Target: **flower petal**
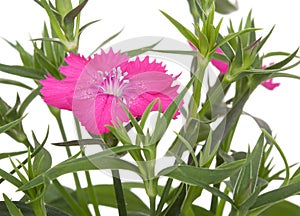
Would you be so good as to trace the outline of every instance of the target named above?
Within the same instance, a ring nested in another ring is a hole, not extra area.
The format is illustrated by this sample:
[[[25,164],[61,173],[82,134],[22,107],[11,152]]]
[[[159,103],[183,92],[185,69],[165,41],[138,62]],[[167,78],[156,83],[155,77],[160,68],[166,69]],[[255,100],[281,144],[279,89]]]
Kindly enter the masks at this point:
[[[125,63],[128,61],[128,57],[126,54],[122,55],[121,55],[120,51],[119,51],[115,53],[114,52],[111,47],[107,53],[104,52],[104,50],[101,50],[101,54],[95,54],[93,59],[90,62],[89,66],[92,71],[90,72],[98,73],[98,71],[107,72],[111,72],[113,68],[115,68],[119,66],[123,63]]]
[[[128,107],[134,116],[138,117],[142,116],[146,108],[153,100],[157,98],[161,100],[162,106],[162,111],[165,111],[170,104],[176,97],[178,95],[177,91],[179,87],[178,85],[172,86],[176,78],[172,77],[172,76],[165,73],[157,72],[151,71],[153,72],[143,72],[130,77],[129,82],[124,90],[123,96],[125,99]],[[153,109],[153,111],[158,110],[158,104],[156,104]],[[179,114],[178,110],[174,118]]]
[[[102,134],[110,131],[106,127],[106,125],[113,125],[113,121],[116,124],[118,119],[124,122],[129,120],[126,114],[121,105],[122,101],[118,98],[112,95],[106,94],[97,94],[95,98],[89,98],[74,100],[73,102],[74,106],[73,107],[73,111],[75,115],[84,127],[90,132],[94,134]]]
[[[280,85],[280,83],[273,83],[273,79],[269,79],[269,80],[263,82],[260,84],[269,90],[272,90]]]
[[[228,63],[220,60],[215,59],[211,59],[211,63],[219,70],[221,74],[226,74],[226,73],[228,69]],[[215,52],[220,54],[224,54],[224,53],[219,47]]]
[[[126,63],[128,59],[126,55],[121,55],[120,52],[114,53],[112,49],[111,49],[106,53],[102,50],[101,54],[96,54],[89,62],[84,69],[80,77],[78,78],[73,97],[73,106],[72,108],[75,115],[79,120],[83,126],[85,126],[88,131],[95,134],[100,134],[110,131],[104,126],[107,124],[112,126],[112,121],[117,122],[117,117],[122,121],[127,120],[127,116],[120,104],[121,103],[120,99],[112,95],[101,93],[100,88],[105,76],[99,72],[105,72],[109,73],[121,64]]]
[[[70,55],[64,59],[68,64],[68,66],[61,66],[60,70],[62,74],[63,74],[67,77],[62,80],[58,80],[54,78],[50,75],[47,76],[45,80],[41,80],[40,82],[43,86],[41,93],[45,102],[49,105],[62,109],[72,110],[72,99],[77,80],[86,65],[90,61],[79,55],[75,56],[72,52]]]
[[[121,65],[121,69],[123,72],[127,72],[128,74],[125,79],[129,79],[134,76],[141,73],[148,72],[152,72],[150,71],[156,72],[167,73],[166,66],[163,66],[162,63],[157,63],[155,59],[151,64],[150,61],[149,56],[147,56],[142,60],[138,57],[133,61],[131,61],[125,64]]]

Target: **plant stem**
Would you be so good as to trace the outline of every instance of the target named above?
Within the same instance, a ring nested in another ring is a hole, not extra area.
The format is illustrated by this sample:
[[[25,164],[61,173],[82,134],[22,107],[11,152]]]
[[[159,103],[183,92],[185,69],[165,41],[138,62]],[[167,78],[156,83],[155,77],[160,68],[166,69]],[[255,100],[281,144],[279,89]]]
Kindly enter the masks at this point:
[[[96,216],[100,216],[100,212],[98,206],[98,202],[94,188],[92,182],[89,171],[85,171],[85,173],[87,184],[87,188],[88,188],[87,192],[90,198],[90,200],[93,206],[94,211]],[[80,125],[78,120],[74,115],[74,120],[76,128],[77,135],[79,140],[83,139],[82,138],[82,134],[80,129]],[[84,150],[83,152],[82,150],[82,155],[85,156]]]
[[[156,204],[155,205],[156,201],[156,196],[149,196],[150,202],[150,216],[155,216],[156,214],[155,206]]]
[[[192,118],[197,116],[197,112],[200,105],[201,96],[202,84],[205,72],[206,69],[209,62],[208,60],[200,56],[198,56],[198,67],[195,73],[195,76],[196,78],[194,82],[193,90],[193,94],[189,105],[188,115],[187,122],[192,116]]]
[[[30,203],[31,206],[35,214],[35,215],[42,216],[47,216],[47,212],[45,206],[43,197],[41,197],[41,198],[35,201]]]
[[[223,214],[223,212],[225,204],[226,201],[222,199],[221,199],[217,207],[215,216],[222,216]],[[229,192],[229,190],[227,186],[224,191],[225,194],[228,194]]]
[[[82,208],[90,215],[90,211],[89,211],[86,200],[84,197],[84,193],[81,186],[78,175],[77,173],[73,173],[73,177],[75,182],[76,188],[76,192],[77,196]],[[64,127],[61,117],[60,112],[59,115],[55,115],[55,117],[59,126],[59,128],[64,142],[65,141],[66,143],[67,139],[67,138]],[[64,149],[66,149],[67,155],[69,157],[73,156],[72,155],[70,148],[68,146]]]
[[[169,190],[170,191],[173,180],[174,179],[169,178],[167,181],[167,182],[162,193],[162,195],[157,208],[156,213],[158,214],[162,211],[163,207],[163,206],[166,202],[167,198],[169,194]]]
[[[117,170],[112,170],[113,179],[113,183],[115,191],[116,201],[117,199],[117,204],[119,215],[120,216],[127,216],[126,204],[125,202],[123,190],[122,185],[122,183],[120,179],[119,171]]]

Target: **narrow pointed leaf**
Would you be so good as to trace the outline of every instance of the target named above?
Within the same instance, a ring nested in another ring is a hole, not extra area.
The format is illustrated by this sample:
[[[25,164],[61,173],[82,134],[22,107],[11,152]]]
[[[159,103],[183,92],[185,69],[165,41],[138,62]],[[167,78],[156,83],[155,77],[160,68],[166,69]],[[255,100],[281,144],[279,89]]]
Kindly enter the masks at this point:
[[[297,183],[288,185],[271,191],[265,193],[259,196],[254,204],[251,208],[252,209],[254,209],[271,204],[285,199],[300,192],[300,182]]]
[[[233,175],[241,169],[244,165],[244,161],[242,159],[241,161],[237,161],[229,163],[220,167],[220,168],[213,169],[203,168],[185,165],[177,166],[173,167],[169,167],[161,171],[158,175],[161,175],[170,177],[186,183],[188,184],[195,185],[200,182],[203,184],[214,184],[219,183],[223,180]]]
[[[100,19],[96,20],[95,20],[88,23],[81,27],[79,31],[79,35],[81,35],[84,30],[91,25],[100,21],[102,20]]]
[[[42,71],[37,69],[22,66],[12,65],[14,66],[8,65],[0,64],[0,71],[10,74],[15,75],[22,77],[28,78],[36,80],[40,80],[44,78],[44,75]]]
[[[233,12],[237,10],[238,10],[238,5],[237,1],[234,3],[230,2],[232,1],[226,0],[215,0],[216,13],[217,12],[223,14],[228,14]]]
[[[162,11],[160,12],[177,28],[182,35],[196,47],[197,47],[198,50],[200,50],[200,48],[197,37],[189,30],[176,20],[166,13]]]
[[[20,209],[18,209],[14,203],[4,194],[3,195],[4,201],[7,207],[10,214],[14,216],[23,216],[22,211],[21,213]]]
[[[2,126],[0,126],[0,134],[5,132],[18,125],[23,119],[24,118],[26,118],[24,117],[26,116],[22,117],[9,123]]]
[[[40,93],[41,86],[37,88],[30,93],[25,99],[20,106],[20,107],[18,111],[19,115],[23,115],[26,109],[30,104]]]
[[[29,86],[21,82],[14,80],[0,78],[0,82],[1,84],[5,84],[12,85],[24,88],[30,90],[31,90],[33,89]]]
[[[94,54],[95,53],[102,47],[118,36],[123,30],[122,28],[121,30],[108,38],[99,45],[90,55]]]
[[[60,176],[65,174],[70,173],[81,171],[91,170],[112,169],[114,170],[121,169],[129,170],[139,175],[139,171],[137,167],[131,163],[120,159],[119,158],[109,157],[109,155],[113,155],[117,153],[136,150],[140,150],[142,148],[135,146],[122,146],[120,147],[114,147],[110,149],[105,150],[102,152],[89,156],[85,156],[80,158],[70,159],[63,162],[50,169],[43,174],[37,177],[29,182],[23,186],[18,189],[21,190],[25,190],[34,187],[43,183],[43,176],[51,180],[55,179]]]
[[[12,152],[0,153],[0,160],[6,158],[15,156],[20,155],[28,152],[26,151],[20,151],[16,152]]]

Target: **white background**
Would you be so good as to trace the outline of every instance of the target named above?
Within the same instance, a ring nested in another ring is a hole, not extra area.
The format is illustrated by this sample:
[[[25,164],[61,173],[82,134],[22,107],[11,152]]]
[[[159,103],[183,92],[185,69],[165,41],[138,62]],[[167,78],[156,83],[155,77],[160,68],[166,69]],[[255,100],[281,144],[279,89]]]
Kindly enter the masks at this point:
[[[159,36],[173,38],[185,43],[185,40],[166,18],[162,16],[159,10],[165,11],[192,30],[192,19],[189,13],[188,5],[185,0],[174,0],[170,1],[164,0],[112,0],[108,1],[90,0],[82,14],[82,25],[92,20],[99,19],[103,20],[88,29],[82,35],[80,49],[81,54],[87,55],[97,47],[104,40],[124,27],[123,33],[110,44],[138,36]],[[245,111],[263,119],[269,123],[288,159],[290,164],[299,163],[300,140],[299,142],[300,102],[299,94],[300,88],[300,80],[275,79],[282,84],[272,92],[260,87],[256,90],[245,107]],[[275,30],[262,52],[278,51],[293,52],[300,44],[300,34],[299,25],[300,17],[298,0],[275,1],[271,0],[239,0],[240,10],[224,18],[222,30],[225,34],[229,17],[233,20],[234,25],[237,26],[241,18],[245,19],[251,7],[255,19],[256,27],[264,28],[257,35],[265,36],[272,26],[276,25]],[[13,42],[18,41],[31,52],[31,45],[30,38],[40,38],[43,23],[46,18],[44,11],[32,0],[14,0],[6,1],[2,0],[0,10],[0,36]],[[55,163],[66,158],[64,149],[51,146],[50,143],[62,141],[53,119],[47,112],[46,107],[40,99],[36,99],[29,109],[29,114],[24,121],[26,132],[35,131],[39,139],[42,140],[49,123],[51,125],[49,143],[47,147],[52,153]],[[235,149],[246,150],[249,143],[253,145],[258,137],[259,130],[250,118],[242,117],[234,142]],[[20,64],[17,52],[4,41],[0,39],[0,63],[7,64]],[[17,90],[23,99],[29,93],[23,90],[1,85],[0,90],[0,96],[12,105],[15,99]],[[0,135],[0,152],[20,150],[21,146],[10,139],[5,135]],[[13,192],[14,188],[10,187],[6,184],[0,184],[0,194],[5,192],[11,197],[15,197]],[[69,140],[75,138],[73,123],[67,123]],[[0,160],[0,167],[8,171],[10,167],[9,163]],[[72,122],[71,114],[64,111],[65,122]],[[300,75],[300,67],[288,71],[291,73]],[[281,161],[276,160],[278,165],[274,168],[283,169]],[[5,73],[0,73],[0,78],[9,77]],[[111,181],[108,177],[103,176],[104,181]],[[28,84],[32,83],[25,79]],[[217,19],[221,18],[218,14]],[[13,80],[15,77],[10,76]]]

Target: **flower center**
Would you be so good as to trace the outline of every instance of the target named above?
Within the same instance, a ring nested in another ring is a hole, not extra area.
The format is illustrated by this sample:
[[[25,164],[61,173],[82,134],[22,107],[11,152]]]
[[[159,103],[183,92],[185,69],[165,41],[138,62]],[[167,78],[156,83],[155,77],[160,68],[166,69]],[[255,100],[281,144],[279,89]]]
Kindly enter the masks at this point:
[[[103,81],[100,86],[100,91],[106,94],[110,94],[116,96],[116,97],[120,97],[122,94],[124,88],[129,82],[129,80],[123,79],[129,74],[126,72],[122,72],[121,68],[119,67],[115,68],[113,68],[112,72],[108,72],[98,71],[103,78]]]

